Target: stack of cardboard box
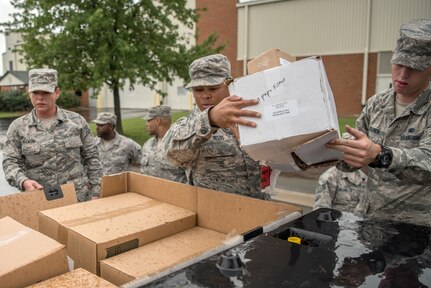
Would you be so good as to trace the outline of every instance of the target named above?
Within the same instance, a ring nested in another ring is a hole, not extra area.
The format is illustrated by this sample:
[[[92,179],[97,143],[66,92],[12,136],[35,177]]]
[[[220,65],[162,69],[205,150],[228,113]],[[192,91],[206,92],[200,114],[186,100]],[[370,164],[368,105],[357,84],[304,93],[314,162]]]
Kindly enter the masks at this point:
[[[102,185],[102,198],[88,202],[68,205],[38,212],[39,230],[50,237],[33,230],[32,234],[28,234],[26,227],[15,221],[16,230],[1,230],[9,225],[0,224],[0,248],[8,247],[3,254],[13,250],[15,254],[0,259],[0,283],[11,283],[11,287],[24,286],[18,281],[24,270],[19,264],[11,265],[6,259],[18,259],[22,250],[30,256],[21,257],[32,271],[29,275],[43,271],[48,272],[41,277],[26,278],[25,286],[68,272],[66,251],[75,269],[83,268],[93,273],[95,278],[91,278],[90,282],[98,281],[97,274],[116,285],[122,285],[126,283],[137,283],[136,287],[169,272],[234,246],[244,241],[244,237],[272,229],[301,216],[300,209],[289,204],[260,200],[168,181],[131,172],[103,177]],[[63,287],[74,287],[71,283],[81,278],[82,270],[75,271],[53,279],[45,283],[68,283]],[[58,255],[54,260],[38,260],[43,258],[39,253]],[[35,233],[46,241],[39,243],[34,236],[27,238]],[[6,238],[13,240],[10,247],[4,244]],[[17,238],[28,239],[23,242]],[[14,237],[22,234],[26,236]]]
[[[248,119],[258,124],[256,128],[239,125],[239,131],[241,144],[250,156],[256,160],[266,161],[272,168],[276,168],[282,171],[299,171],[315,166],[329,165],[341,159],[341,153],[337,150],[325,148],[325,144],[331,140],[339,137],[339,129],[335,103],[321,57],[312,57],[296,61],[294,57],[277,49],[270,49],[248,63],[249,75],[237,79],[229,85],[230,94],[240,96],[246,99],[260,99],[259,105],[245,108],[260,112],[263,117]]]

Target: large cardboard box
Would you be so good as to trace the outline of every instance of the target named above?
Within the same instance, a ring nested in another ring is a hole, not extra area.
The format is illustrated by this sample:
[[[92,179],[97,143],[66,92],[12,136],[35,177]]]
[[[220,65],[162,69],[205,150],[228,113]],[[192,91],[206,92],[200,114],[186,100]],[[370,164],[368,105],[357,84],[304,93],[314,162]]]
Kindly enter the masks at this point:
[[[0,218],[0,287],[23,287],[68,272],[68,267],[66,257],[66,251],[65,246],[38,232],[30,228],[23,225],[9,217]]]
[[[76,193],[73,184],[60,185],[61,191],[62,191],[59,198],[55,197],[48,197],[43,190],[37,190],[19,193],[0,197],[0,218],[7,216],[11,217],[22,224],[38,231],[38,217],[37,213],[42,210],[44,210],[59,207],[77,203]]]
[[[252,235],[268,231],[299,217],[301,213],[297,207],[284,203],[262,200],[191,186],[130,172],[115,175],[103,176],[101,197],[108,197],[129,192],[134,192],[156,200],[168,203],[193,211],[197,214],[197,227],[148,244],[141,247],[105,260],[101,261],[101,273],[113,283],[124,283],[131,280],[130,287],[138,287],[162,275],[229,248],[240,243]],[[176,246],[177,251],[173,252]]]
[[[256,128],[239,125],[241,144],[250,156],[255,159],[269,162],[271,167],[284,171],[304,169],[314,165],[320,165],[341,159],[341,153],[337,150],[325,148],[325,144],[331,140],[339,137],[339,129],[335,103],[321,58],[317,57],[311,57],[269,69],[237,79],[229,85],[230,94],[241,96],[245,99],[260,99],[259,105],[245,108],[261,112],[262,118],[249,118],[256,123]]]
[[[113,197],[99,199],[58,208],[41,211],[39,213],[39,231],[65,245],[67,245],[68,228],[84,224],[98,221],[104,219],[140,210],[147,206],[154,204],[154,200],[136,193],[124,193],[126,194],[117,195]]]
[[[248,70],[248,74],[252,74],[258,72],[282,65],[286,65],[292,62],[296,61],[296,57],[289,54],[279,49],[273,48],[264,52],[248,62],[247,65]]]
[[[96,288],[113,288],[117,287],[117,286],[98,276],[83,269],[79,268],[74,270],[56,277],[52,278],[30,286],[27,288],[45,288],[49,287],[56,288],[60,287],[65,288],[83,288],[87,287]]]
[[[201,254],[220,246],[226,239],[226,234],[221,233],[200,227],[194,227],[194,228],[181,232],[169,237],[148,244],[105,260],[101,261],[101,277],[117,285],[122,285],[142,277],[151,276],[165,269],[170,268],[177,264],[191,259]]]

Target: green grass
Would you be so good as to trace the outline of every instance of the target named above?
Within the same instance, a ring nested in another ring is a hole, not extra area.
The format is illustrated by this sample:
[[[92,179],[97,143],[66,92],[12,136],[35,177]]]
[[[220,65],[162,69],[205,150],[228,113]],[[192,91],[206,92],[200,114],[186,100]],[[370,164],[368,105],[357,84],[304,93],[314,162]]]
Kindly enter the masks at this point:
[[[140,117],[136,118],[123,119],[123,125],[124,135],[132,139],[141,145],[151,137],[147,134],[146,125],[146,121]],[[345,128],[343,127],[347,124],[354,128],[355,126],[356,117],[339,117],[339,121],[340,129],[341,134],[345,132]],[[172,118],[174,122],[181,117],[185,116],[190,113],[186,111],[180,112],[173,112]],[[95,136],[96,134],[96,125],[93,123],[89,123],[92,131]]]
[[[146,127],[146,121],[140,117],[135,118],[123,119],[122,123],[124,132],[123,135],[132,139],[142,146],[150,137],[147,132]],[[181,117],[188,115],[190,113],[187,111],[183,111],[179,112],[173,112],[172,117],[174,122]],[[94,135],[96,135],[96,125],[93,123],[89,123],[91,129]]]
[[[12,118],[16,118],[21,116],[29,112],[5,112],[1,111],[0,114],[0,118],[3,119]]]
[[[338,120],[339,120],[340,132],[341,134],[345,132],[345,125],[349,125],[351,127],[355,127],[356,117],[339,117]]]

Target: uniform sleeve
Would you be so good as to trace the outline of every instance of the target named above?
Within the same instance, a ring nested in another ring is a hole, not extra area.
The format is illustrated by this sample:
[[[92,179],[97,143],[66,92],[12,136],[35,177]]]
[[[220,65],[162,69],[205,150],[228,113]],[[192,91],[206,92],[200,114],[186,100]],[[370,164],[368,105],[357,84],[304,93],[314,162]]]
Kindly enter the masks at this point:
[[[21,144],[18,133],[18,130],[16,126],[16,122],[13,122],[10,126],[7,132],[7,138],[3,150],[3,160],[2,164],[6,179],[10,185],[16,187],[22,191],[22,184],[28,177],[24,174],[25,160],[22,154]]]
[[[202,144],[209,140],[213,134],[217,131],[217,128],[211,127],[208,117],[208,108],[207,110],[193,114],[187,118],[182,118],[172,125],[163,139],[164,152],[170,161],[176,165],[186,167],[188,163],[192,162],[198,155]]]
[[[141,161],[142,154],[141,147],[139,144],[132,140],[130,146],[130,154],[131,164],[140,165]]]
[[[389,147],[393,154],[392,163],[387,170],[400,180],[406,183],[425,185],[429,185],[431,177],[431,127],[428,127],[425,131],[417,147],[409,149],[405,148]]]
[[[315,202],[313,207],[313,211],[319,208],[331,208],[335,189],[334,185],[336,185],[336,174],[336,167],[327,170],[319,177],[318,184],[316,188],[315,195]]]
[[[98,150],[95,137],[93,136],[89,127],[85,121],[81,134],[83,145],[81,153],[83,164],[86,169],[92,195],[96,196],[99,192],[100,188],[101,178],[103,174],[102,166],[99,157]]]
[[[428,127],[424,129],[421,139],[416,147],[408,148],[404,148],[389,146],[393,154],[392,164],[387,168],[386,168],[388,172],[392,174],[397,178],[407,184],[418,184],[422,185],[429,184],[429,179],[431,179],[431,154],[431,128],[428,124]],[[366,106],[358,119],[356,123],[357,129],[363,132],[367,135],[369,135],[369,122],[368,115],[371,115],[372,111]],[[428,112],[427,123],[431,123],[431,113]],[[379,170],[383,168],[375,168]]]

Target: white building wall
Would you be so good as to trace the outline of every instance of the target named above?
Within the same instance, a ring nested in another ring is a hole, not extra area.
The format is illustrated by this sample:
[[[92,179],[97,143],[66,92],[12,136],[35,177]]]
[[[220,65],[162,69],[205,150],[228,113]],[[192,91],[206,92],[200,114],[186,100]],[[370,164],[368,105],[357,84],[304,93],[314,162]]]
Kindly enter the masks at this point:
[[[357,53],[364,53],[366,44],[368,3],[370,3],[370,52],[383,51],[391,51],[394,46],[394,42],[398,35],[399,28],[404,21],[422,18],[431,19],[431,0],[308,0],[266,1],[262,0],[238,5],[238,57],[241,61],[246,54],[249,60],[270,48],[279,48],[296,56],[348,54]]]
[[[15,77],[14,75],[8,74],[0,81],[0,85],[5,86],[19,86],[23,85],[22,81]]]
[[[146,109],[152,106],[161,104],[161,98],[159,94],[141,85],[135,85],[134,89],[130,89],[130,85],[126,84],[123,90],[120,91],[120,103],[122,108]],[[171,86],[163,82],[158,83],[158,88],[163,91],[165,91],[168,95],[164,100],[163,104],[171,106],[174,110],[191,110],[194,103],[190,92],[184,89],[184,81],[178,78],[174,80]],[[90,100],[90,106],[101,108],[114,108],[113,98],[113,94],[105,84],[97,99],[97,100]],[[179,34],[184,34],[189,36],[190,45],[195,45],[194,32],[195,28],[191,29],[180,26]],[[197,6],[195,0],[187,0],[187,7],[193,9]]]
[[[12,61],[12,70],[17,71],[27,71],[27,66],[22,62],[24,58],[22,54],[14,51],[15,49],[19,49],[23,42],[21,34],[17,33],[9,33],[5,36],[6,48],[6,52],[4,52],[2,56],[3,64],[3,74],[10,70],[10,64]]]
[[[399,34],[399,29],[402,23],[415,19],[431,19],[431,0],[372,0],[372,17],[371,21],[372,27],[371,33],[370,50],[371,52],[384,51],[392,51],[395,46],[395,42]]]

